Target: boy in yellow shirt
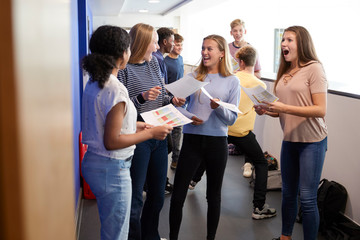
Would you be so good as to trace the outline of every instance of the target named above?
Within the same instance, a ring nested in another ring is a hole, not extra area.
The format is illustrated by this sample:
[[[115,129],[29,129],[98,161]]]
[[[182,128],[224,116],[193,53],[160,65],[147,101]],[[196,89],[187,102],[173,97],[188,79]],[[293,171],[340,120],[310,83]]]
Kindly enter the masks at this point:
[[[233,144],[241,150],[254,166],[256,175],[253,199],[253,210],[252,217],[255,219],[263,219],[272,217],[276,215],[276,210],[265,204],[266,197],[268,170],[268,165],[261,148],[256,139],[255,135],[252,131],[254,127],[256,115],[253,105],[253,103],[242,89],[239,106],[239,110],[244,114],[239,114],[239,115],[234,125],[228,127],[228,142]],[[240,50],[235,55],[240,64],[240,71],[235,74],[239,78],[241,87],[250,88],[260,85],[266,89],[265,83],[258,79],[254,74],[254,67],[257,55],[255,49],[249,45],[247,45],[239,49]]]

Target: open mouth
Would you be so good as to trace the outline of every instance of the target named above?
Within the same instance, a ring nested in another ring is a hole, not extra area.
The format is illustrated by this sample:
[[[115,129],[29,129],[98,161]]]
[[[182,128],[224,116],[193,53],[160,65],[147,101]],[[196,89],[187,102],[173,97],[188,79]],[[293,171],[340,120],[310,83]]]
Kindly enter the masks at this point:
[[[206,61],[210,59],[209,57],[203,57],[203,60]]]
[[[285,56],[289,54],[289,50],[283,50],[283,53]]]

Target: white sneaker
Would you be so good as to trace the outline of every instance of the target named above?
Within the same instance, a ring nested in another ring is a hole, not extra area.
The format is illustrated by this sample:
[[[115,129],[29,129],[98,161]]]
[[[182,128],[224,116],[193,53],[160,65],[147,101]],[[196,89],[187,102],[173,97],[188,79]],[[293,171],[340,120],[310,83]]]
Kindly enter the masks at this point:
[[[243,172],[243,176],[247,178],[251,177],[252,173],[252,167],[251,163],[245,163],[243,167],[244,171]]]
[[[162,238],[159,240],[168,240],[166,238]]]

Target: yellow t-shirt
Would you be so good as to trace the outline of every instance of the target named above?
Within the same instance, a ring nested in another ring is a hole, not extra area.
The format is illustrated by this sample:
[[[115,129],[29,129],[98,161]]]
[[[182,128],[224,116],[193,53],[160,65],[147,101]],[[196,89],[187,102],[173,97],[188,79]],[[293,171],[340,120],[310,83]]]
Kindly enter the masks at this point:
[[[253,107],[253,103],[243,90],[241,88],[241,95],[239,105],[239,110],[244,114],[238,114],[238,117],[236,121],[233,125],[228,127],[228,135],[238,137],[242,137],[246,136],[249,132],[253,130],[255,122],[256,113]],[[240,86],[247,88],[251,88],[260,85],[266,89],[266,84],[253,75],[239,70],[236,74],[240,81]]]

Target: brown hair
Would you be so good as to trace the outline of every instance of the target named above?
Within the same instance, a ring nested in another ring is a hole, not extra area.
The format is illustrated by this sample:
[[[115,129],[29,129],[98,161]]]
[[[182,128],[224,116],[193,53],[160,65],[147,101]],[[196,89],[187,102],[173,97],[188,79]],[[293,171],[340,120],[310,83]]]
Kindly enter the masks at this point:
[[[298,61],[297,63],[300,68],[307,64],[307,63],[311,61],[315,61],[320,62],[317,56],[313,42],[308,30],[301,26],[292,26],[285,29],[284,33],[287,32],[291,32],[295,33],[297,46]],[[279,81],[283,74],[287,72],[290,68],[291,64],[290,62],[286,62],[284,57],[281,53],[280,59],[280,63],[277,75],[277,78],[275,82],[274,90],[274,92]]]
[[[245,45],[247,46],[242,47],[236,52],[235,57],[240,60],[244,61],[246,67],[247,66],[253,66],[255,65],[257,53],[255,49],[251,46],[249,45]]]
[[[131,29],[129,33],[131,40],[130,48],[131,50],[131,56],[129,60],[129,63],[137,63],[143,60],[144,57],[146,53],[148,47],[152,40],[154,29],[152,26],[143,23],[139,23],[139,24],[134,25]]]
[[[175,42],[183,42],[184,40],[184,39],[181,35],[176,33],[175,35],[174,33],[174,38]]]

